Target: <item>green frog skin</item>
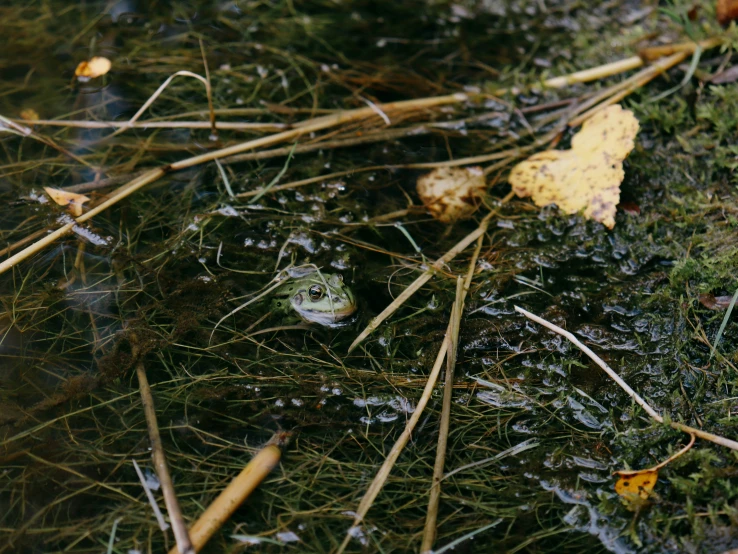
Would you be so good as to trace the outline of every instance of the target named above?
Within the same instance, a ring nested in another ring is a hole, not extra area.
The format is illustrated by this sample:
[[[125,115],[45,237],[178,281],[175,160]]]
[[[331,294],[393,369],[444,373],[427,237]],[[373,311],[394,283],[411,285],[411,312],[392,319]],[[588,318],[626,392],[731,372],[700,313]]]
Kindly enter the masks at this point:
[[[352,315],[356,310],[356,304],[354,295],[350,288],[344,283],[343,278],[340,274],[322,274],[317,271],[305,276],[288,280],[284,285],[276,289],[272,301],[272,307],[274,311],[286,314],[295,313],[304,321],[327,326],[332,326]]]

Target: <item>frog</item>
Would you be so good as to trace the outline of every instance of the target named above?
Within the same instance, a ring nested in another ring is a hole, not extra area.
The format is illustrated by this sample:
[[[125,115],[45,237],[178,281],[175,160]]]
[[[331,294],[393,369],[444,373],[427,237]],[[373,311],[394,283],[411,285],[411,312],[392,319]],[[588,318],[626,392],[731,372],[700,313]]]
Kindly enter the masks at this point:
[[[355,313],[357,307],[355,297],[352,291],[345,283],[341,274],[324,274],[316,271],[306,275],[289,279],[274,291],[271,303],[273,311],[289,316],[295,314],[306,323],[314,323],[325,326],[335,326]]]

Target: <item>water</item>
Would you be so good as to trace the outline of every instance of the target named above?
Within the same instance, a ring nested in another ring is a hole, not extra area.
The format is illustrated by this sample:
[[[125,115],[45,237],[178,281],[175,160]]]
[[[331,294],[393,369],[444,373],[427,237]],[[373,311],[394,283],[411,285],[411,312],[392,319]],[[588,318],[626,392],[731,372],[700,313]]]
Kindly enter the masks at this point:
[[[535,108],[587,90],[575,90],[526,94],[391,118],[393,129],[432,120],[441,124],[431,132],[346,147],[267,157],[218,166],[213,162],[165,175],[0,276],[0,461],[0,552],[101,552],[115,529],[112,552],[160,552],[173,545],[171,534],[160,532],[130,460],[136,459],[148,475],[154,470],[134,366],[140,351],[152,387],[166,454],[186,520],[193,521],[275,432],[293,433],[280,465],[212,540],[204,551],[331,552],[351,528],[350,552],[409,552],[419,547],[435,453],[442,393],[436,392],[363,525],[350,527],[361,497],[414,411],[447,325],[456,276],[466,271],[471,249],[461,255],[349,356],[346,351],[358,332],[434,260],[474,229],[481,217],[446,228],[419,210],[387,220],[374,219],[406,208],[419,172],[396,166],[479,155],[541,123]],[[651,507],[634,517],[618,500],[610,473],[616,469],[654,465],[685,441],[685,436],[649,424],[615,385],[566,341],[521,318],[512,308],[517,303],[570,330],[612,364],[636,389],[673,417],[731,436],[734,369],[726,362],[711,361],[694,328],[716,329],[722,315],[689,303],[695,277],[680,281],[687,242],[705,234],[704,217],[722,226],[718,208],[705,215],[701,186],[678,188],[689,162],[658,164],[657,157],[674,155],[669,144],[651,144],[628,159],[624,194],[638,202],[641,216],[620,212],[614,230],[520,200],[506,205],[486,236],[462,322],[436,549],[460,539],[455,552],[636,552],[718,552],[735,546],[726,507],[735,501],[729,452],[705,443],[663,472]],[[587,14],[564,0],[544,3],[236,3],[216,5],[52,2],[0,8],[7,44],[0,56],[0,114],[9,118],[33,108],[43,120],[127,121],[170,74],[182,70],[203,73],[200,38],[207,57],[218,121],[293,124],[329,110],[506,85],[570,71],[575,56],[584,67],[613,59],[600,40],[604,33],[622,53],[617,22],[635,14],[635,3],[592,6]],[[57,227],[64,211],[45,199],[43,187],[83,186],[95,204],[138,172],[256,137],[257,130],[220,131],[214,141],[208,128],[135,129],[113,136],[110,130],[34,126],[55,144],[4,133],[0,177],[2,248]],[[359,317],[341,329],[295,328],[269,313],[269,302],[256,302],[215,324],[270,283],[277,270],[306,264],[341,272],[360,300]],[[207,122],[207,100],[201,82],[179,76],[141,119]],[[79,60],[103,54],[114,62],[110,75],[80,85],[72,76]],[[268,193],[254,202],[232,196],[267,185],[283,172],[277,185],[343,172],[301,187]],[[352,139],[386,128],[378,116],[329,139]],[[732,199],[728,178],[709,181]],[[501,183],[489,191],[496,200],[508,192]],[[729,325],[723,351],[733,348]]]

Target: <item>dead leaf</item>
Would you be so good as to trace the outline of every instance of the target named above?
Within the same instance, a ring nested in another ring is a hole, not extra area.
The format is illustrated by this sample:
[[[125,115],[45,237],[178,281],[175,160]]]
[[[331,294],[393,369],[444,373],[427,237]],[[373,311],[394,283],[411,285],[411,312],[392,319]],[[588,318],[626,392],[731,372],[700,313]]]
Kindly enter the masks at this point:
[[[88,81],[93,78],[99,77],[108,73],[112,66],[112,64],[110,60],[104,57],[94,57],[87,61],[80,62],[75,71],[75,75],[79,81],[84,82]]]
[[[620,185],[624,177],[622,163],[634,146],[634,140],[640,125],[632,112],[623,109],[618,105],[613,105],[595,114],[584,123],[581,129],[573,138],[571,150],[548,150],[534,155],[514,167],[508,179],[519,198],[531,196],[535,204],[541,207],[555,203],[564,213],[575,213],[583,209],[585,217],[601,222],[611,230],[615,223],[614,217],[620,194]]]
[[[83,204],[90,200],[87,196],[49,187],[44,187],[44,189],[52,200],[59,205],[68,207],[67,208],[74,217],[82,215]]]
[[[636,510],[646,504],[648,499],[651,494],[658,479],[658,471],[668,464],[684,454],[692,447],[695,441],[695,435],[691,435],[690,441],[687,445],[667,459],[653,467],[640,470],[623,470],[614,472],[613,475],[620,476],[614,488],[628,509]]]
[[[727,84],[735,82],[738,78],[738,66],[734,66],[713,75],[707,80],[714,84]]]
[[[444,223],[450,223],[471,216],[481,203],[481,197],[486,187],[485,178],[481,167],[467,167],[463,168],[449,167],[441,167],[419,177],[417,181],[417,191],[424,205],[433,217]]]
[[[717,0],[716,7],[716,14],[718,22],[722,25],[725,26],[732,21],[738,18],[738,0]]]
[[[641,211],[639,205],[632,201],[623,201],[618,204],[618,206],[624,213],[635,216],[640,215]]]
[[[29,122],[38,121],[40,118],[37,112],[34,109],[28,108],[20,111],[20,117],[24,120]]]
[[[650,495],[658,479],[658,470],[652,468],[636,471],[618,471],[614,473],[619,476],[619,480],[615,483],[615,489],[617,493],[622,499],[624,504],[629,508],[636,508],[643,505]]]
[[[712,310],[726,310],[729,306],[732,300],[732,296],[715,296],[708,293],[704,293],[699,295],[698,299],[701,304],[705,307]]]

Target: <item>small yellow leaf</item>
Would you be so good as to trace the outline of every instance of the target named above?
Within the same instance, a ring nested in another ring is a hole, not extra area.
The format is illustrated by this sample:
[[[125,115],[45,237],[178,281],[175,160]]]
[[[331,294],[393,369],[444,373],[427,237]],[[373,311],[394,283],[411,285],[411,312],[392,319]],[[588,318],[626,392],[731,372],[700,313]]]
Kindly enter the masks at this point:
[[[89,80],[106,74],[111,69],[112,65],[111,61],[104,57],[94,57],[87,61],[80,62],[75,71],[75,75],[78,79],[80,81],[84,82]]]
[[[29,122],[38,121],[40,118],[37,112],[34,109],[28,108],[20,111],[20,117],[24,120]]]
[[[482,169],[478,167],[457,168],[453,167],[441,167],[419,177],[417,181],[417,191],[424,205],[433,217],[444,223],[449,223],[472,215],[481,202],[481,197],[486,187],[486,182]]]
[[[66,206],[72,215],[76,217],[80,216],[82,213],[82,208],[84,203],[90,200],[87,196],[49,187],[44,187],[44,189],[52,200],[59,205]]]
[[[639,470],[622,470],[614,472],[613,475],[618,475],[619,478],[615,485],[615,489],[628,509],[635,511],[640,507],[646,504],[649,497],[657,481],[659,470],[686,453],[694,444],[696,436],[691,434],[690,442],[683,448],[660,463],[650,468]]]
[[[583,124],[582,129],[573,137],[571,150],[549,150],[534,155],[514,167],[510,174],[509,181],[518,197],[531,196],[538,207],[555,204],[565,213],[575,213],[583,209],[585,217],[599,221],[611,230],[615,223],[614,217],[620,194],[620,185],[624,177],[622,163],[634,146],[634,140],[640,125],[632,112],[623,109],[618,105],[613,105],[595,114]]]
[[[658,478],[658,470],[653,468],[630,471],[618,471],[614,473],[620,477],[615,486],[616,492],[621,496],[632,495],[636,495],[643,499],[647,499],[654,487]]]
[[[620,476],[614,487],[625,506],[631,511],[635,511],[647,504],[658,478],[658,468],[649,468],[647,469],[632,471],[618,471],[613,474]]]

